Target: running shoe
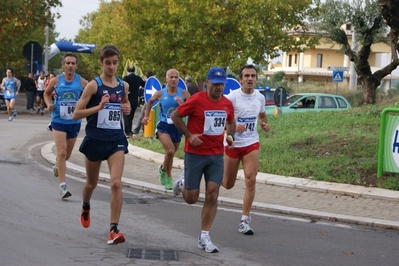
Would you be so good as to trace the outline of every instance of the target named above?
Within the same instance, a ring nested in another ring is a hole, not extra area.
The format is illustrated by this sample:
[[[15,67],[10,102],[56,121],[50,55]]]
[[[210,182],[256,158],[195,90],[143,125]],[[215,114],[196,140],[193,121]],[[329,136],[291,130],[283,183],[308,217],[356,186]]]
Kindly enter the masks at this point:
[[[8,121],[12,121],[13,119],[14,118],[10,117],[9,116]]]
[[[15,108],[13,111],[13,117],[16,117],[17,115],[17,110]]]
[[[55,177],[58,177],[59,176],[58,169],[56,165],[54,165],[53,168],[53,173]]]
[[[37,115],[38,113],[39,115],[40,109],[39,107],[36,111]]]
[[[49,131],[52,131],[52,127],[50,122],[47,127],[48,132]]]
[[[182,181],[184,178],[184,171],[183,169],[179,175],[178,179],[175,182],[174,180],[173,187],[173,191],[174,195],[178,196],[182,191],[181,189],[182,185]]]
[[[125,242],[125,238],[123,234],[118,230],[111,230],[108,237],[108,241],[107,244],[109,245],[121,243]]]
[[[44,111],[41,111],[41,116],[45,115],[44,114]]]
[[[88,228],[90,225],[90,209],[86,210],[83,208],[82,207],[80,219],[81,223],[84,228]]]
[[[250,225],[249,227],[250,218],[247,220],[241,220],[241,222],[240,222],[238,231],[246,235],[253,235],[254,233],[253,229],[251,229]]]
[[[172,177],[166,177],[165,189],[168,190],[172,190],[173,188],[173,182]]]
[[[166,171],[162,170],[162,165],[160,165],[159,168],[159,173],[160,177],[159,178],[160,182],[162,185],[166,185]]]
[[[67,186],[66,184],[62,185],[60,187],[60,193],[61,199],[64,199],[70,197],[72,194],[68,191]]]
[[[213,244],[210,238],[210,236],[203,236],[201,239],[201,235],[198,239],[198,248],[202,249],[209,253],[215,253],[219,251],[217,247],[214,245]]]

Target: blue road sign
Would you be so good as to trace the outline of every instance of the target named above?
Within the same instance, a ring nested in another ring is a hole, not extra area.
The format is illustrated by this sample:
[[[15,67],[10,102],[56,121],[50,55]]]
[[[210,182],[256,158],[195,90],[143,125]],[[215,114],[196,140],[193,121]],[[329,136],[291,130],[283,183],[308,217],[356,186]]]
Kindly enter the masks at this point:
[[[236,79],[228,77],[227,80],[227,82],[224,89],[223,94],[226,95],[230,93],[232,91],[240,88],[241,86],[241,85]]]
[[[145,102],[148,102],[149,100],[156,92],[161,90],[162,88],[162,86],[160,82],[153,76],[152,76],[148,78],[145,84],[144,89]],[[157,100],[153,102],[152,107],[154,107],[160,102]]]
[[[182,78],[180,76],[179,78],[178,87],[183,89],[186,90],[187,90],[187,88],[186,84]]]
[[[344,78],[343,71],[333,71],[332,77],[332,81],[335,82],[343,82],[343,76]]]

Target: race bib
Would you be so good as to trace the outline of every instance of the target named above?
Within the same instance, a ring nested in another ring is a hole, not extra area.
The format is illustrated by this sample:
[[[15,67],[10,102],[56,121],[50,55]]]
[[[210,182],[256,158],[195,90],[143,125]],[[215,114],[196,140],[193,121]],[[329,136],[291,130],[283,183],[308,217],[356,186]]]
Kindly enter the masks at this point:
[[[217,110],[219,111],[205,111],[204,114],[205,118],[204,125],[203,134],[206,135],[219,135],[223,134],[225,127],[226,123],[227,115],[225,111],[221,111]]]
[[[11,97],[13,97],[15,94],[13,86],[10,85],[6,87],[6,96]]]
[[[238,117],[237,120],[237,124],[244,124],[245,126],[245,130],[244,132],[239,135],[246,138],[248,138],[256,136],[257,124],[257,122],[256,117]]]
[[[97,127],[99,128],[108,129],[121,129],[121,104],[117,103],[107,103],[104,108],[100,111],[98,113]]]
[[[76,102],[77,101],[72,101],[64,102],[66,101],[61,101],[60,104],[60,118],[64,120],[73,120],[73,113],[75,108]]]
[[[167,118],[167,124],[173,124],[173,119],[172,121],[171,116],[169,113],[166,118]]]

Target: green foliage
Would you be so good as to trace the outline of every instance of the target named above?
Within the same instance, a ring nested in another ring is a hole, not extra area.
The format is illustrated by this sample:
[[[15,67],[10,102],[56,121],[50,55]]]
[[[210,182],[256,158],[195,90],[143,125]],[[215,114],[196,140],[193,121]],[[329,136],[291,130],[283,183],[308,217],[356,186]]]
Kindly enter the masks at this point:
[[[0,57],[1,55],[0,70],[10,66],[16,69],[15,73],[26,73],[24,66],[26,62],[22,54],[22,48],[29,40],[41,40],[38,38],[43,38],[43,34],[45,26],[49,25],[51,26],[54,20],[54,16],[58,16],[58,13],[54,14],[49,13],[49,9],[52,7],[62,6],[61,1],[59,0],[39,0],[35,1],[14,0],[10,1],[2,1],[0,11]],[[36,31],[40,31],[40,35],[31,34]]]
[[[305,178],[316,180],[367,186],[375,186],[388,189],[399,190],[399,173],[383,173],[383,178],[376,179],[379,141],[379,136],[381,113],[385,108],[394,106],[395,102],[399,102],[399,96],[393,96],[388,103],[385,99],[375,105],[370,105],[355,107],[350,110],[342,112],[324,111],[286,114],[281,116],[269,116],[268,121],[271,128],[270,132],[266,133],[258,129],[261,143],[259,171],[272,174]],[[162,146],[158,140],[151,141],[143,137],[139,139],[130,140],[131,144],[164,154]],[[345,96],[354,107],[361,97],[361,92],[343,91],[339,93]],[[308,86],[305,92],[318,92],[335,93],[335,88],[329,88],[333,91],[329,91],[325,87]],[[183,142],[176,156],[180,158],[184,157]]]
[[[124,0],[122,1],[101,2],[99,10],[85,16],[81,23],[83,27],[76,39],[87,42],[93,42],[100,46],[106,43],[113,43],[121,49],[122,57],[122,65],[128,59],[133,60],[144,70],[153,70],[158,74],[158,78],[163,78],[165,72],[171,68],[177,68],[182,76],[189,74],[196,80],[204,80],[208,68],[215,65],[236,69],[245,64],[249,55],[258,63],[266,64],[265,53],[271,58],[277,56],[278,49],[299,47],[312,41],[309,36],[294,38],[286,34],[284,29],[306,29],[305,18],[314,12],[311,0],[289,1],[282,2],[275,0],[268,1],[258,0],[211,1],[207,0],[198,1],[194,0]],[[94,60],[85,59],[85,63],[92,73],[96,73],[98,65]]]

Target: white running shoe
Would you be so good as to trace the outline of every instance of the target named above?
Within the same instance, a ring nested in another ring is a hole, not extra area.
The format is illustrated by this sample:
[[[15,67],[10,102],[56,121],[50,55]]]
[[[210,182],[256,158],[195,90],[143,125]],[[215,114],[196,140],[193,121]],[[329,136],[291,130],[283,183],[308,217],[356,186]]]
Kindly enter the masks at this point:
[[[68,191],[66,183],[65,185],[61,185],[60,188],[60,193],[61,199],[64,199],[70,197],[72,194]]]
[[[209,253],[215,253],[219,251],[217,247],[214,245],[213,244],[210,238],[210,236],[203,236],[201,239],[201,236],[199,236],[198,241],[198,248],[202,249]]]
[[[17,110],[15,108],[13,111],[13,117],[16,117],[17,115]]]
[[[182,182],[184,178],[184,168],[179,175],[178,179],[174,181],[173,186],[173,191],[174,195],[178,195],[182,192],[181,188],[182,186]]]
[[[250,219],[250,218],[247,220],[243,220],[240,222],[238,231],[246,235],[253,235],[254,233],[254,232],[249,225]]]

